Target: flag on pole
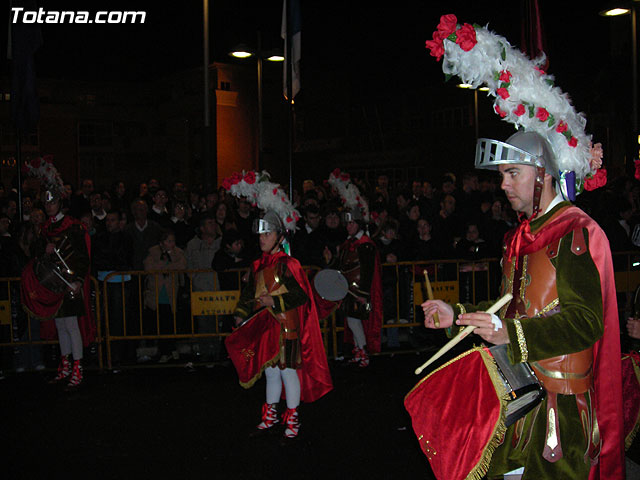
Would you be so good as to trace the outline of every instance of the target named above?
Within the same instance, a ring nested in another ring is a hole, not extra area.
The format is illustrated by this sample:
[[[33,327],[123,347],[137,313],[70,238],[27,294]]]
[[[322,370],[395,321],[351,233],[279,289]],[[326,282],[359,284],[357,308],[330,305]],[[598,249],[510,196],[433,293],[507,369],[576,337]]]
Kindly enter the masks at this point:
[[[299,0],[283,0],[283,9],[281,31],[281,37],[285,42],[285,60],[284,65],[283,88],[285,98],[288,97],[288,66],[290,63],[291,79],[291,97],[294,98],[301,88],[300,77],[301,41],[301,17],[300,4]]]
[[[541,55],[546,55],[546,44],[544,30],[539,5],[537,0],[525,0],[522,5],[522,12],[521,47],[521,51],[526,54],[532,59],[536,59]],[[547,70],[549,66],[548,56],[542,70]]]

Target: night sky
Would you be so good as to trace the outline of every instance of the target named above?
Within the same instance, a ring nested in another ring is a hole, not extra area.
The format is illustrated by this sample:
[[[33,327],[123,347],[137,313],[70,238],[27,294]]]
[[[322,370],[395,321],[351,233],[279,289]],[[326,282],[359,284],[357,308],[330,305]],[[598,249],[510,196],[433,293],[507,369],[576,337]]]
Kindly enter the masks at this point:
[[[441,67],[424,47],[443,14],[455,13],[459,21],[486,25],[516,46],[520,44],[521,2],[485,2],[456,0],[437,2],[411,0],[393,3],[356,1],[324,2],[307,0],[303,2],[302,37],[302,101],[310,99],[324,89],[323,78],[337,77],[360,95],[374,97],[408,89],[430,88],[444,84]],[[45,5],[46,10],[86,10],[89,4],[92,13],[99,10],[145,10],[147,14],[145,25],[42,25],[44,43],[36,56],[38,77],[142,81],[185,69],[201,67],[203,60],[202,0],[175,2],[172,8],[160,7],[171,4],[145,0],[96,0],[89,3],[70,0],[48,0]],[[629,91],[630,62],[628,46],[629,16],[607,19],[597,16],[599,2],[561,1],[540,0],[550,62],[549,72],[556,76],[557,84],[572,97],[578,110],[585,111],[588,101],[596,95],[608,95],[607,91],[595,91],[588,80],[615,70],[619,73],[611,89]],[[210,0],[210,61],[230,62],[227,52],[239,43],[255,44],[256,32],[261,31],[263,48],[283,47],[280,35],[282,0]],[[611,31],[618,31],[621,44],[612,46]],[[620,53],[618,58],[610,58],[612,49]]]
[[[337,2],[303,2],[303,68],[312,74],[315,69],[383,64],[403,75],[424,70],[426,63],[435,63],[424,50],[424,41],[430,37],[442,14],[455,13],[461,22],[485,24],[514,44],[520,44],[520,1],[497,3],[495,10],[486,7],[490,2],[464,1],[433,2],[410,0],[393,4],[359,1]],[[202,63],[202,0],[175,2],[175,7],[170,9],[159,6],[161,2],[137,0],[99,0],[88,2],[65,0],[48,0],[45,5],[46,10],[85,10],[89,4],[92,12],[99,10],[146,10],[147,16],[145,25],[42,25],[44,44],[38,55],[39,71],[43,76],[76,75],[99,77],[141,78],[145,76],[197,66]],[[576,60],[590,58],[594,64],[603,53],[608,41],[608,26],[612,20],[597,17],[598,8],[573,0],[558,2],[540,0],[552,66],[559,69],[571,66],[586,71],[589,65],[579,64]],[[254,42],[257,29],[262,32],[264,48],[282,46],[279,39],[282,5],[282,0],[210,0],[212,60],[227,61],[226,52],[236,44]],[[628,20],[615,20],[627,28]]]

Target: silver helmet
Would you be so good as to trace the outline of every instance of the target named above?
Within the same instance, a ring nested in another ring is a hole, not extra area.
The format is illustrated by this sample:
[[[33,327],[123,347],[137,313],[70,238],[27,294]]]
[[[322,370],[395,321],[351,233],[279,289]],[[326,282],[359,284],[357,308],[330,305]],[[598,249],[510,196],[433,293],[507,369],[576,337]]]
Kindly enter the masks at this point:
[[[477,140],[475,163],[476,168],[497,170],[499,165],[508,164],[521,164],[544,168],[545,172],[553,176],[556,180],[560,180],[561,173],[559,169],[556,157],[548,140],[537,132],[520,130],[503,142],[496,140],[481,138]]]
[[[345,225],[350,222],[353,221],[362,225],[364,222],[364,218],[360,209],[361,208],[355,208],[351,209],[347,209],[341,213],[341,219]]]
[[[282,220],[276,212],[272,210],[268,210],[264,215],[263,218],[255,219],[253,223],[253,233],[259,234],[273,232],[280,233],[284,233],[285,229]]]
[[[49,203],[61,200],[62,198],[62,193],[58,190],[52,188],[48,188],[44,193],[44,201],[45,203]]]

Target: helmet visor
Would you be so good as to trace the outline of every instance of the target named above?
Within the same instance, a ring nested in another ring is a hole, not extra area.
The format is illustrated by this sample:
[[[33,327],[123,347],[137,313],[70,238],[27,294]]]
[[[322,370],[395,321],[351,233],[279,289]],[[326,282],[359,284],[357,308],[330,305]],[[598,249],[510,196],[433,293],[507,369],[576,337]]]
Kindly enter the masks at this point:
[[[268,221],[264,219],[255,219],[253,223],[252,230],[254,234],[258,234],[274,232],[279,232],[278,226],[274,225]]]
[[[475,167],[482,169],[497,169],[498,165],[505,164],[521,164],[541,167],[545,167],[541,158],[517,147],[497,140],[481,138],[477,142],[476,148]]]

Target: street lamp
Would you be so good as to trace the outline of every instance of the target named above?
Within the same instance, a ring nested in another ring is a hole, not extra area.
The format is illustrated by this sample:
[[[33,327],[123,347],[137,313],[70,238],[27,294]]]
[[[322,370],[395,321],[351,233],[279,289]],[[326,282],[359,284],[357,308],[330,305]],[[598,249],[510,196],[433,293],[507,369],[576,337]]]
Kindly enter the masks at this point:
[[[478,91],[482,91],[485,92],[490,90],[487,86],[482,86],[476,89],[470,84],[465,83],[461,83],[455,86],[458,88],[465,89],[473,89],[474,93],[474,122],[476,141],[479,137],[479,131],[478,110]]]
[[[259,142],[258,155],[258,170],[260,171],[264,168],[263,161],[263,83],[262,78],[263,60],[274,62],[279,62],[284,61],[284,56],[275,51],[263,51],[261,44],[261,34],[257,31],[257,48],[255,52],[242,43],[229,53],[233,58],[244,59],[256,57],[257,63],[258,101],[258,138]]]
[[[637,61],[637,33],[636,12],[637,4],[640,0],[634,0],[623,2],[613,5],[609,9],[599,12],[600,16],[608,17],[631,14],[631,44],[632,66],[632,134],[635,141],[640,143],[640,138],[638,130],[638,84]],[[639,144],[636,144],[634,156],[639,154],[638,149]]]

